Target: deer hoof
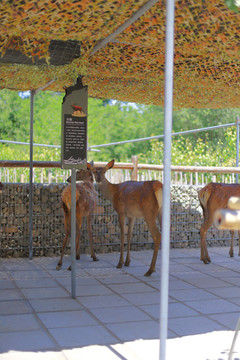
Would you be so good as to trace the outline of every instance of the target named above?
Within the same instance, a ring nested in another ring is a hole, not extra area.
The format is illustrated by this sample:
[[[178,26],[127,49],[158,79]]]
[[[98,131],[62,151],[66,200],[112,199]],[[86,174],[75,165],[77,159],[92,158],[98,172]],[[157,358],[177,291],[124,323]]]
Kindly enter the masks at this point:
[[[60,265],[58,264],[56,268],[56,270],[61,270],[62,265]]]
[[[76,260],[80,260],[80,255],[76,255]]]
[[[156,270],[152,270],[150,269],[143,275],[146,276],[151,276],[151,274]]]
[[[122,263],[118,263],[117,268],[122,268]]]
[[[95,256],[91,256],[94,262],[95,261],[99,261],[99,259],[94,255]]]
[[[208,264],[212,262],[211,261],[210,258],[206,258],[202,259],[202,260],[204,264]]]
[[[234,255],[233,251],[230,251],[229,253],[230,257],[234,257]]]
[[[126,260],[124,264],[124,266],[128,267],[130,264],[130,260]]]
[[[71,271],[71,266],[69,266],[67,270],[70,271]]]

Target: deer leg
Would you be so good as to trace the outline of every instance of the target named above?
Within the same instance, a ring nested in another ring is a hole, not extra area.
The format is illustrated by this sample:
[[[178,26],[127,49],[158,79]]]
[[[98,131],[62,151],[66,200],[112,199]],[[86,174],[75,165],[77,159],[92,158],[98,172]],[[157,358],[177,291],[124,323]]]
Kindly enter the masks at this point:
[[[93,245],[92,230],[91,217],[91,213],[87,218],[87,222],[89,238],[89,242],[90,246],[91,256],[93,260],[94,261],[98,261],[98,259],[95,254]]]
[[[121,236],[120,252],[120,256],[119,261],[117,267],[118,268],[122,268],[124,261],[124,236],[125,238],[124,230],[125,220],[125,216],[119,214],[119,220]]]
[[[233,245],[234,231],[230,231],[231,235],[231,244],[229,252],[230,257],[233,257],[234,255]]]
[[[76,230],[76,260],[80,260],[80,227],[79,229],[77,225]]]
[[[150,231],[154,241],[154,250],[151,263],[149,270],[145,273],[145,276],[150,276],[154,271],[155,273],[155,267],[159,249],[161,241],[161,234],[156,224],[156,218],[152,217],[151,218],[147,218],[145,217],[149,230]]]
[[[56,270],[60,270],[62,266],[62,263],[64,254],[64,250],[67,243],[68,237],[69,239],[70,232],[68,229],[67,231],[63,241],[61,255],[60,259],[56,268]]]
[[[240,231],[238,231],[238,237],[239,245],[239,249],[238,256],[240,256]]]
[[[126,259],[124,265],[125,266],[129,266],[130,262],[130,245],[132,237],[132,233],[135,220],[135,218],[128,218],[128,227],[127,244],[127,254]]]
[[[75,240],[76,254],[76,260],[79,260],[80,258],[80,231],[82,222],[82,218],[80,217],[79,216],[76,220],[76,236]],[[69,271],[71,271],[71,264],[68,268]]]
[[[200,229],[200,237],[201,255],[200,260],[202,260],[204,264],[207,264],[211,262],[208,252],[206,242],[206,235],[207,231],[210,226],[208,227],[207,228],[205,224],[203,224]]]

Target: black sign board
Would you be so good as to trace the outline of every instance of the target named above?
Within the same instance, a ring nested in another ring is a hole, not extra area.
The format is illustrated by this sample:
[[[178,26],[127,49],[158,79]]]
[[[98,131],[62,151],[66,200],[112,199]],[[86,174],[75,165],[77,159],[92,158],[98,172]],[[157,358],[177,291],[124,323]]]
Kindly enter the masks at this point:
[[[81,117],[73,116],[70,114],[64,114],[64,148],[63,161],[63,165],[67,166],[72,165],[86,165],[87,153],[87,117]]]
[[[81,80],[78,79],[77,85],[64,89],[66,93],[63,99],[62,110],[62,147],[61,164],[62,168],[76,168],[74,169],[86,168],[87,162],[87,109],[88,91],[87,86],[83,86]]]

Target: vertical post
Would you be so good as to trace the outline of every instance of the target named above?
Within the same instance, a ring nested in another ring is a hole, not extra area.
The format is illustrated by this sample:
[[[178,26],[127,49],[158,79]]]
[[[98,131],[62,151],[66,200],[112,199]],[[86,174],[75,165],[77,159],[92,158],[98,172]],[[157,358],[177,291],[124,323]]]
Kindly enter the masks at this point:
[[[236,125],[236,167],[240,166],[239,165],[239,124],[240,126],[239,116],[237,116]],[[236,177],[236,183],[238,183],[239,174],[237,172]]]
[[[32,232],[33,226],[32,222],[33,208],[33,182],[32,184],[33,176],[33,117],[34,101],[34,97],[35,93],[34,90],[31,90],[30,95],[30,153],[29,182],[29,259],[31,260],[33,256],[33,245]]]
[[[170,230],[170,197],[171,175],[171,144],[173,100],[173,79],[174,47],[174,0],[167,0],[166,5],[166,34],[165,57],[165,83],[164,106],[164,167],[163,190],[162,238],[162,249],[161,284],[160,291],[161,291],[160,314],[160,360],[166,360],[166,345],[168,325],[168,293],[169,271],[169,252]]]
[[[76,297],[76,169],[72,168],[71,183],[71,284],[72,298],[75,299]]]
[[[131,158],[133,165],[133,169],[131,175],[131,180],[137,181],[138,169],[138,156],[134,155]]]

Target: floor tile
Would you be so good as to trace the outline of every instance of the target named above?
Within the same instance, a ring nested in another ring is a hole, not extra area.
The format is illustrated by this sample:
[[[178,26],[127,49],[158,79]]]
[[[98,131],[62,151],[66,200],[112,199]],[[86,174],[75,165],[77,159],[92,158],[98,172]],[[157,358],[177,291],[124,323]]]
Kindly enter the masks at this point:
[[[54,279],[46,278],[40,278],[38,279],[29,279],[19,280],[15,280],[16,284],[18,287],[23,289],[28,288],[36,288],[41,287],[39,288],[46,287],[44,288],[51,287],[55,287],[58,285],[57,283]]]
[[[169,283],[169,291],[174,290],[181,290],[194,289],[196,288],[192,285],[184,281],[180,280],[170,280]]]
[[[126,306],[122,307],[118,307],[99,309],[91,309],[91,311],[101,322],[106,324],[108,323],[112,323],[116,322],[116,323],[129,321],[133,321],[150,320],[150,317],[142,311],[137,308],[133,306]]]
[[[169,303],[168,306],[168,316],[169,318],[174,317],[193,316],[197,314],[197,312],[183,304],[175,302],[173,303]],[[145,305],[139,307],[146,312],[155,319],[160,319],[160,306],[159,304],[157,305]]]
[[[36,312],[57,311],[66,310],[64,311],[71,310],[77,310],[82,309],[82,307],[76,300],[69,298],[63,299],[65,298],[60,299],[56,298],[57,299],[37,299],[29,300],[29,302]]]
[[[79,347],[93,345],[99,345],[115,343],[118,340],[114,336],[103,327],[101,326],[84,326],[80,327],[64,328],[49,329],[50,332],[57,342],[61,347]]]
[[[11,289],[16,288],[16,285],[10,280],[0,280],[0,290],[3,289]]]
[[[137,293],[137,295],[136,297],[136,293],[126,294],[122,294],[122,296],[134,305],[154,304],[160,304],[160,294],[158,291],[152,292],[154,291],[150,292]]]
[[[194,288],[196,289],[181,290],[173,291],[169,291],[169,295],[175,299],[175,300],[182,301],[201,300],[212,299],[216,299],[216,296],[202,289],[198,289]]]
[[[240,314],[232,313],[228,313],[224,314],[224,313],[222,314],[210,315],[209,317],[215,321],[216,321],[224,326],[228,329],[235,330],[237,325],[237,323],[240,317]]]
[[[22,291],[24,295],[27,299],[34,299],[53,298],[65,298],[65,297],[69,298],[70,294],[70,293],[60,287],[47,287],[45,288],[35,288],[31,289],[31,288],[26,289],[22,289]]]
[[[18,331],[35,330],[40,328],[40,324],[37,320],[35,316],[32,314],[16,314],[12,315],[1,315],[0,318],[0,332],[13,332]]]
[[[0,301],[5,300],[19,300],[23,299],[23,297],[21,293],[18,289],[1,289],[0,294]]]
[[[186,302],[186,306],[187,305],[191,307],[197,311],[203,314],[213,314],[240,311],[240,306],[235,305],[228,301],[224,299],[216,299],[214,300],[206,300],[194,301]]]
[[[0,280],[8,280],[9,278],[8,273],[7,275],[6,271],[0,271]]]
[[[22,300],[13,300],[9,301],[0,301],[0,315],[5,315],[18,314],[29,313],[32,311],[31,307],[26,301]]]
[[[55,342],[42,330],[32,330],[30,331],[16,332],[0,333],[0,352],[7,352],[10,350],[27,351],[36,350],[51,349],[56,347]]]
[[[138,282],[139,280],[132,276],[128,274],[120,274],[118,275],[113,276],[99,277],[98,279],[101,283],[106,284],[116,284]]]
[[[97,321],[88,313],[84,310],[81,310],[77,311],[67,311],[55,312],[39,313],[38,316],[39,318],[48,329],[53,328],[74,327],[86,325],[97,325]]]
[[[237,297],[240,298],[240,288],[235,286],[226,286],[228,287],[216,288],[209,289],[209,291],[219,297],[229,299]]]
[[[77,297],[90,296],[104,295],[113,294],[113,292],[108,287],[98,284],[100,285],[89,285],[77,286],[76,289],[76,295]]]
[[[150,277],[143,276],[149,267],[152,251],[132,251],[132,264],[127,268],[117,269],[116,264],[119,258],[119,253],[111,254],[101,254],[99,263],[93,263],[87,254],[77,264],[76,288],[77,298],[71,299],[71,273],[64,267],[60,272],[55,269],[58,258],[11,259],[3,259],[0,265],[0,333],[0,360],[62,360],[89,359],[97,354],[98,358],[109,359],[134,360],[157,359],[159,346],[158,340],[159,332],[161,281],[161,262],[158,258],[157,271]],[[168,349],[174,356],[167,360],[178,359],[181,350],[185,356],[191,345],[194,356],[199,343],[207,351],[204,359],[192,357],[184,358],[184,360],[227,360],[231,340],[226,348],[219,339],[228,337],[232,340],[240,312],[240,261],[229,258],[226,249],[211,248],[213,261],[208,267],[199,261],[199,249],[170,249],[170,263],[168,309]],[[210,358],[211,350],[215,350],[219,356]],[[205,346],[213,337],[217,341],[210,346]],[[240,359],[240,354],[233,359]]]
[[[114,291],[120,294],[135,293],[140,293],[146,291],[146,292],[150,292],[153,290],[149,285],[139,282],[135,282],[137,283],[133,283],[117,284],[109,284],[108,286]]]
[[[113,307],[130,306],[129,302],[119,295],[115,294],[111,295],[93,296],[90,296],[78,297],[79,302],[85,306],[90,309],[97,308],[106,308]]]
[[[202,316],[192,316],[190,317],[186,317],[170,318],[168,322],[168,328],[174,332],[179,336],[184,336],[196,334],[204,334],[205,332],[209,332],[217,330],[225,330],[225,327],[212,320]]]
[[[32,270],[30,271],[11,271],[11,275],[13,279],[17,280],[34,279],[46,278],[50,276],[47,273],[47,272],[40,270]]]
[[[145,321],[131,322],[115,324],[108,324],[107,326],[120,340],[125,341],[130,341],[138,339],[143,337],[143,333],[144,335],[144,339],[155,339],[159,337],[160,332],[159,323],[156,321],[150,320],[152,321]]]
[[[189,284],[196,286],[196,287],[205,289],[212,288],[222,287],[231,286],[231,284],[229,284],[225,278],[226,281],[224,281],[215,277],[210,277],[209,275],[209,277],[194,279],[189,279],[187,280]]]

